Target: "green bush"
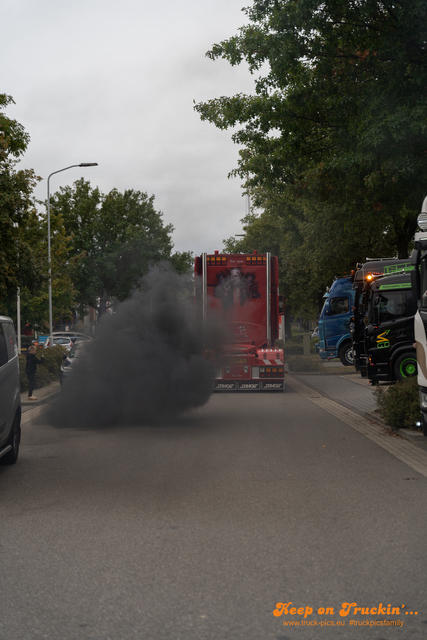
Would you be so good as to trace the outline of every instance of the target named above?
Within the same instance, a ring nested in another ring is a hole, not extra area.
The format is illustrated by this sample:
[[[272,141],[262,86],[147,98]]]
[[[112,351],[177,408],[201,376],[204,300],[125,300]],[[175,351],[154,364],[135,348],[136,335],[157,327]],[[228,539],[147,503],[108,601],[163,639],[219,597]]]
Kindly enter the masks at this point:
[[[380,413],[386,424],[394,428],[407,428],[417,430],[416,424],[420,419],[419,395],[417,377],[401,380],[390,386],[379,386],[375,389],[374,394]]]
[[[275,346],[283,349],[286,356],[287,355],[303,355],[303,334],[293,334],[292,338],[285,341],[279,340],[275,340]],[[315,353],[316,351],[315,346],[320,340],[316,337],[310,339],[310,352]]]
[[[301,354],[302,356],[303,351],[302,338],[300,341],[294,338],[290,340],[289,339],[285,341],[280,339],[275,340],[274,345],[276,347],[283,349],[285,355]]]
[[[59,380],[60,370],[61,365],[63,361],[63,355],[67,353],[67,350],[63,347],[57,344],[55,347],[49,348],[43,350],[44,362],[44,366],[49,372],[53,377],[54,379]]]
[[[287,341],[285,344],[284,351],[285,355],[289,356],[294,355],[301,355],[302,357],[303,351],[303,347],[302,343],[300,344],[292,342]]]
[[[67,351],[61,346],[58,345],[51,348],[45,349],[38,347],[36,353],[36,357],[40,359],[43,354],[44,358],[44,362],[42,365],[38,365],[36,371],[36,388],[44,387],[50,384],[51,382],[59,380],[60,368],[63,360],[62,356]],[[26,354],[19,355],[20,375],[20,388],[21,392],[28,390],[28,379],[25,372],[26,362]]]
[[[323,370],[323,366],[319,356],[315,355],[306,356],[300,355],[286,355],[286,361],[288,364],[290,372],[314,372]]]

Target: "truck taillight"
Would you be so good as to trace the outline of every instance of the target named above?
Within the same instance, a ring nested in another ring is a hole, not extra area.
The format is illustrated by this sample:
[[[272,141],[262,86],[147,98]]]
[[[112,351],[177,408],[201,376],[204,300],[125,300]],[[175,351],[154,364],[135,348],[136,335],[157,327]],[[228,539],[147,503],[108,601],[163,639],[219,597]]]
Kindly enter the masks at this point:
[[[257,265],[266,264],[266,256],[252,255],[254,256],[246,256],[246,264],[249,265]]]
[[[259,372],[260,377],[273,377],[275,378],[280,377],[284,377],[284,367],[279,366],[277,367],[260,367],[260,374]]]

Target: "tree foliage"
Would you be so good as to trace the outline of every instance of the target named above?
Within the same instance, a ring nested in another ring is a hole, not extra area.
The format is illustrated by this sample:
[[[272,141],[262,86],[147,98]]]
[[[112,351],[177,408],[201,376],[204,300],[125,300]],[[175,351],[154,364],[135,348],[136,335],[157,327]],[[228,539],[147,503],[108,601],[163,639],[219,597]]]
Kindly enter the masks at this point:
[[[385,235],[371,225],[359,228],[359,221],[351,216],[343,215],[343,210],[337,206],[314,205],[310,203],[291,200],[283,195],[265,199],[264,210],[260,215],[250,214],[242,220],[245,232],[245,236],[237,242],[232,238],[225,241],[226,251],[269,251],[279,257],[280,292],[285,295],[287,312],[308,318],[315,319],[323,303],[322,296],[335,277],[350,273],[358,261],[371,257],[389,255],[392,250]],[[289,323],[286,334],[290,335]]]
[[[187,274],[193,271],[194,263],[194,256],[193,252],[189,251],[183,252],[174,252],[170,258],[170,262],[174,270],[178,273],[183,274]]]
[[[32,292],[40,286],[43,276],[43,265],[34,251],[33,236],[37,228],[37,218],[33,194],[33,190],[39,179],[32,170],[16,169],[20,157],[25,151],[29,141],[29,136],[18,122],[7,117],[3,110],[14,101],[10,96],[0,93],[0,274],[0,310],[5,311],[16,296],[18,286],[25,287]]]
[[[343,216],[351,216],[356,227],[385,235],[387,244],[401,257],[407,257],[409,244],[416,229],[416,219],[425,191],[427,179],[427,31],[427,6],[424,1],[368,0],[256,0],[246,11],[250,23],[241,28],[236,36],[214,46],[208,54],[212,59],[225,58],[233,65],[246,61],[251,72],[259,74],[255,82],[255,94],[216,98],[195,106],[202,119],[209,120],[222,129],[237,127],[232,138],[243,147],[236,173],[244,178],[260,207],[277,194],[298,202],[306,209],[308,205],[322,217],[326,210],[341,208]]]
[[[170,258],[172,247],[170,235],[173,230],[172,225],[164,225],[161,213],[154,209],[154,197],[139,191],[127,190],[122,194],[115,188],[106,195],[102,194],[98,188],[92,188],[88,182],[81,178],[71,186],[63,187],[51,197],[51,215],[53,219],[60,216],[64,226],[65,234],[70,237],[70,246],[68,256],[71,276],[77,290],[77,300],[79,304],[96,306],[99,298],[110,297],[124,300],[146,272],[150,264]]]

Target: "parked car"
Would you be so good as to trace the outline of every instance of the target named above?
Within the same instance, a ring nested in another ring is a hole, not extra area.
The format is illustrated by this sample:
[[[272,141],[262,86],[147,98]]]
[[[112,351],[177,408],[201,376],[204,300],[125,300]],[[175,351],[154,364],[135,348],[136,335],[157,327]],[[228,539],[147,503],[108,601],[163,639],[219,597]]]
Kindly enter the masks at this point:
[[[14,326],[11,319],[0,315],[0,464],[13,464],[17,461],[18,457],[21,434],[21,407],[18,351]]]
[[[79,340],[91,340],[93,337],[81,332],[69,331],[53,331],[52,334],[53,338],[58,338],[62,337],[71,339],[73,343]],[[40,346],[44,346],[49,339],[49,335],[39,335],[38,339],[32,341]]]
[[[55,330],[52,334],[54,338],[57,337],[65,337],[70,338],[73,342],[73,343],[78,340],[90,340],[93,338],[92,337],[84,333],[80,332],[68,331],[63,331],[59,332]]]
[[[70,351],[73,345],[71,338],[59,337],[57,337],[53,336],[53,346],[55,346],[59,345]],[[49,347],[50,345],[50,338],[49,336],[43,344],[44,349]]]
[[[93,339],[89,336],[83,335],[79,336],[72,336],[70,337],[74,345],[77,341],[82,342],[86,342]]]
[[[63,356],[63,362],[61,366],[60,377],[60,384],[62,385],[65,379],[70,377],[72,375],[74,366],[75,366],[77,360],[84,358],[86,354],[84,341],[77,341],[72,347],[69,352],[69,353]]]

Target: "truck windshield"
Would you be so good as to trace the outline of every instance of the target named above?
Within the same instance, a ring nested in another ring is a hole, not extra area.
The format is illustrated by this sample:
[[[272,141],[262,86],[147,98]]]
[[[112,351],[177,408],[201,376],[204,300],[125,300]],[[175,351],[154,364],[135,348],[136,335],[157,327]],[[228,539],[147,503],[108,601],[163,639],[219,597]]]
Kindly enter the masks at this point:
[[[375,292],[369,304],[368,318],[370,323],[377,324],[396,320],[400,318],[414,315],[416,311],[416,304],[412,296],[411,291],[399,291]]]
[[[346,297],[333,297],[328,299],[329,307],[329,315],[337,315],[341,314],[348,313],[349,309],[349,299]]]

